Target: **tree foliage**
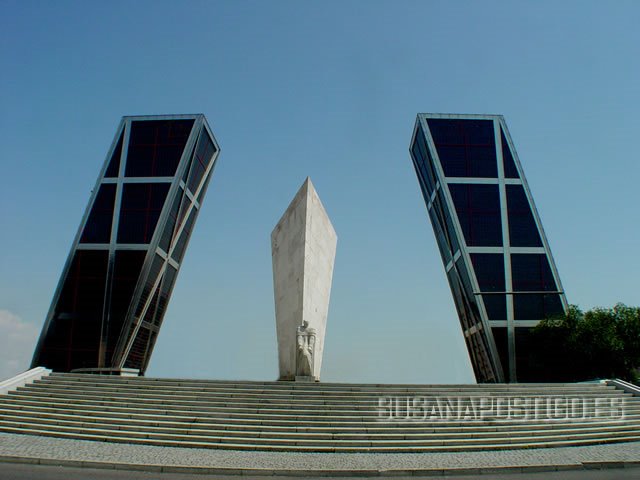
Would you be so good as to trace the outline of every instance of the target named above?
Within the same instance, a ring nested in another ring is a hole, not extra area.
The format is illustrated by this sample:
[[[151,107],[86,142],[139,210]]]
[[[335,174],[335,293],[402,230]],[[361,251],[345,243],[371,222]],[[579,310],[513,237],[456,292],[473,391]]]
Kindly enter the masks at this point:
[[[595,308],[584,313],[576,306],[570,306],[568,313],[565,317],[545,320],[533,329],[536,344],[544,346],[538,350],[534,361],[538,369],[545,372],[545,376],[550,380],[559,381],[581,381],[599,378],[619,378],[634,382],[639,380],[640,354],[640,307],[629,307],[620,303],[611,308]]]

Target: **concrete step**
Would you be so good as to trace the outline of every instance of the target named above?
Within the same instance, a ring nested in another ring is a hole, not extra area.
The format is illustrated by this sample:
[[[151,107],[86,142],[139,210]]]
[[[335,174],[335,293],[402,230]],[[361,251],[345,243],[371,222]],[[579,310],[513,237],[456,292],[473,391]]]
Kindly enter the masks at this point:
[[[595,389],[611,389],[609,385],[603,383],[573,384],[566,385],[560,384],[461,384],[430,385],[390,384],[384,385],[364,384],[286,382],[251,382],[229,381],[182,380],[142,377],[112,377],[92,375],[81,375],[54,373],[39,380],[43,382],[71,382],[77,384],[85,383],[135,386],[152,388],[156,387],[202,389],[230,389],[249,390],[304,391],[327,392],[333,393],[342,392],[349,393],[387,391],[446,390],[467,391],[471,390],[484,391],[516,391],[529,390],[539,392],[558,390],[559,391],[585,391]]]
[[[248,433],[216,432],[201,431],[184,433],[118,428],[108,425],[83,424],[80,422],[76,424],[51,425],[24,421],[14,422],[5,420],[0,423],[0,428],[36,428],[52,431],[64,431],[70,433],[94,433],[107,436],[125,436],[133,438],[143,438],[171,440],[177,443],[185,441],[196,441],[212,443],[253,443],[257,445],[291,445],[326,446],[332,443],[339,443],[344,446],[359,447],[377,445],[383,446],[402,445],[443,445],[448,444],[454,446],[481,443],[488,445],[495,443],[503,443],[517,441],[534,441],[564,439],[573,440],[603,438],[621,435],[640,435],[640,429],[622,427],[605,431],[589,430],[585,431],[521,432],[514,434],[508,433],[464,436],[457,434],[395,435],[386,434],[378,435],[363,435],[343,434],[327,435],[300,433],[278,436],[260,433],[253,435]]]
[[[115,404],[125,402],[130,405],[158,405],[167,406],[178,405],[182,407],[212,407],[245,409],[241,411],[256,411],[256,409],[287,410],[294,412],[306,412],[321,411],[325,412],[358,411],[374,411],[392,405],[388,403],[379,404],[380,399],[385,402],[384,398],[357,402],[322,403],[267,400],[261,402],[256,399],[250,401],[217,397],[213,399],[195,397],[145,396],[137,394],[132,396],[125,391],[113,392],[102,394],[98,392],[66,392],[55,389],[43,389],[21,388],[8,394],[16,398],[25,398],[54,400],[59,399],[80,403],[95,402],[111,402]],[[623,406],[628,413],[635,409],[640,409],[640,398],[618,395],[620,396],[574,397],[561,397],[562,401],[573,401],[590,409],[601,408],[605,406]],[[542,411],[555,407],[554,399],[559,397],[499,397],[503,399],[516,399],[525,403],[524,409],[533,408]],[[470,397],[447,397],[441,401],[448,401],[457,406],[459,401],[463,405],[470,405]],[[406,398],[400,397],[399,401],[394,404],[395,408],[406,408]],[[435,402],[439,397],[420,397]],[[477,397],[476,401],[489,397]]]
[[[219,428],[215,425],[183,424],[179,427],[132,424],[131,422],[106,419],[99,421],[88,421],[80,417],[69,419],[54,419],[42,418],[26,415],[12,415],[0,414],[0,426],[27,427],[41,426],[45,427],[62,426],[84,429],[94,428],[115,431],[129,431],[139,433],[165,433],[169,434],[259,438],[319,439],[375,440],[418,440],[484,438],[509,438],[543,436],[551,434],[568,436],[580,434],[611,432],[633,432],[640,433],[640,424],[632,425],[620,422],[616,425],[582,424],[581,426],[573,425],[567,428],[556,425],[543,429],[530,428],[523,424],[520,429],[485,430],[481,429],[434,430],[427,432],[400,428],[379,432],[362,431],[358,432],[327,431],[323,432],[313,432],[294,430],[265,430],[255,426],[250,429],[231,429]]]
[[[106,423],[168,428],[198,430],[212,429],[216,430],[239,431],[326,433],[350,433],[357,434],[398,432],[406,435],[416,433],[422,434],[453,433],[473,434],[477,432],[515,432],[523,430],[531,430],[597,428],[619,427],[640,428],[640,417],[633,422],[626,419],[604,421],[595,419],[580,419],[556,421],[531,420],[527,422],[516,421],[508,422],[442,422],[382,423],[373,425],[365,423],[348,426],[337,424],[333,426],[315,426],[288,424],[284,425],[271,425],[243,420],[234,422],[230,419],[215,421],[194,417],[172,417],[168,419],[164,416],[151,417],[147,415],[133,416],[124,416],[95,413],[91,415],[71,410],[64,410],[60,413],[49,413],[37,410],[0,409],[0,419],[17,419],[22,418],[32,420],[40,419],[48,423],[67,420],[74,421],[81,420],[88,423]]]
[[[418,392],[461,392],[465,393],[476,391],[481,394],[493,391],[500,393],[513,392],[520,393],[528,391],[534,394],[548,394],[552,392],[575,393],[586,393],[590,391],[615,390],[614,387],[604,384],[571,384],[567,386],[560,384],[554,384],[450,385],[377,385],[276,382],[233,382],[211,381],[180,381],[139,377],[124,378],[120,377],[104,377],[88,375],[80,376],[59,373],[37,380],[35,384],[46,383],[54,383],[72,385],[96,385],[121,386],[152,389],[157,388],[167,388],[174,392],[182,388],[192,391],[202,390],[221,391],[231,393],[241,391],[249,393],[265,393],[270,392],[289,393],[332,394],[341,393],[346,395],[362,393],[377,394],[384,392],[413,393]]]
[[[319,382],[315,383],[280,381],[221,380],[199,379],[182,379],[168,378],[138,377],[105,376],[76,373],[71,373],[53,372],[45,378],[54,379],[66,378],[81,381],[98,381],[111,382],[156,383],[200,385],[236,385],[281,387],[286,388],[306,388],[310,386],[318,388],[333,388],[333,387],[358,389],[363,388],[413,388],[454,387],[463,389],[474,388],[482,389],[499,388],[560,388],[564,389],[579,388],[589,388],[606,386],[606,384],[597,382],[577,383],[520,383],[498,384],[392,384]]]
[[[341,395],[336,394],[314,395],[301,394],[297,392],[284,394],[268,392],[257,393],[253,392],[249,393],[214,391],[188,390],[179,391],[167,389],[142,389],[135,387],[128,388],[124,387],[85,385],[61,384],[57,383],[45,384],[38,382],[23,388],[35,391],[41,390],[50,392],[71,393],[121,394],[125,392],[129,396],[133,397],[138,396],[146,398],[164,398],[169,397],[184,400],[194,397],[204,399],[231,398],[235,400],[270,402],[282,401],[293,402],[310,402],[326,404],[338,404],[344,402],[363,402],[372,401],[385,396],[397,396],[395,395]],[[561,396],[567,398],[582,398],[624,396],[633,397],[629,394],[613,389],[604,389],[584,392],[575,392],[565,393]],[[458,392],[432,392],[427,395],[417,394],[413,392],[409,395],[396,395],[402,397],[406,396],[443,397],[478,397],[497,396],[484,393],[472,392],[462,395]],[[524,391],[518,394],[511,394],[501,393],[500,396],[526,398],[559,396],[558,393],[531,394]]]
[[[115,432],[88,431],[84,430],[77,431],[49,430],[41,428],[28,428],[0,427],[0,431],[8,433],[35,434],[55,437],[139,444],[194,448],[216,448],[242,450],[327,452],[361,452],[414,453],[434,451],[467,451],[501,449],[554,447],[635,441],[640,441],[640,435],[635,433],[606,436],[593,435],[576,438],[537,437],[533,439],[513,439],[500,443],[490,443],[481,439],[473,440],[457,445],[446,442],[397,442],[387,441],[383,444],[366,442],[340,441],[327,441],[321,444],[310,444],[304,441],[296,442],[285,441],[257,444],[254,439],[248,439],[248,443],[243,443],[243,439],[239,438],[233,440],[227,439],[222,442],[216,442],[213,437],[193,438],[178,442],[159,435],[151,435],[147,437],[133,437],[129,435],[119,435]]]
[[[254,424],[278,426],[309,426],[333,428],[339,426],[374,428],[397,428],[401,426],[412,428],[422,425],[438,426],[442,425],[455,426],[502,425],[517,425],[525,422],[547,424],[571,421],[566,419],[542,418],[526,420],[522,418],[466,419],[441,419],[437,418],[425,421],[408,420],[388,422],[380,420],[376,417],[365,417],[361,416],[345,417],[326,416],[302,417],[281,414],[281,415],[266,414],[252,415],[224,414],[205,412],[183,411],[170,411],[159,409],[152,409],[117,407],[104,407],[88,405],[49,404],[45,402],[22,401],[18,403],[4,403],[0,402],[0,406],[8,411],[30,411],[42,415],[72,413],[79,416],[95,417],[106,416],[113,418],[143,419],[148,420],[159,419],[211,423],[222,422],[234,424]],[[618,417],[588,417],[585,421],[602,422],[619,421]],[[628,423],[636,423],[640,421],[640,415],[636,413],[624,416],[623,420]]]
[[[297,382],[251,382],[229,381],[183,380],[142,377],[113,377],[94,375],[78,375],[53,373],[38,380],[40,382],[67,382],[77,384],[91,383],[96,384],[123,385],[134,385],[151,388],[156,387],[200,389],[230,389],[294,391],[307,390],[333,392],[362,392],[395,390],[404,391],[426,390],[489,391],[511,391],[532,390],[542,392],[552,390],[566,391],[577,390],[583,391],[595,389],[611,389],[610,385],[603,383],[571,384],[567,385],[551,383],[545,384],[444,384],[437,385],[401,384],[387,384],[383,385],[361,384]]]
[[[79,409],[85,408],[134,413],[138,411],[151,413],[160,412],[164,415],[180,414],[205,415],[223,415],[231,417],[262,418],[291,418],[308,420],[332,418],[343,419],[365,418],[380,421],[381,414],[378,407],[361,408],[359,409],[350,407],[329,409],[294,408],[285,406],[261,405],[253,407],[219,406],[211,405],[205,402],[195,405],[175,403],[147,401],[143,399],[128,399],[124,398],[113,400],[97,398],[89,399],[82,398],[72,399],[59,396],[31,395],[12,392],[7,398],[0,398],[0,405],[11,403],[23,405],[36,405],[56,406],[64,408],[72,405]],[[620,412],[617,407],[624,407],[624,416],[632,418],[640,413],[640,406],[636,403],[625,405],[616,403],[608,416],[619,416]],[[554,412],[553,407],[549,410],[545,407],[521,408],[522,416],[538,412],[538,415],[545,415],[549,412]],[[583,409],[588,414],[599,410],[603,416],[602,406]],[[404,415],[406,411],[402,409],[399,414]]]

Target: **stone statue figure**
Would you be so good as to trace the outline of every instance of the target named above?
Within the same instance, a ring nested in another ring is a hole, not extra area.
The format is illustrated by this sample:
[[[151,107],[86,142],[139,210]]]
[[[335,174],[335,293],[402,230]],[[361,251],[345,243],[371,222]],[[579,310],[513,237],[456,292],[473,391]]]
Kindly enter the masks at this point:
[[[314,352],[316,337],[316,333],[315,329],[309,327],[308,321],[304,320],[302,325],[297,328],[297,346],[296,369],[296,376],[300,376],[313,377],[313,368]]]

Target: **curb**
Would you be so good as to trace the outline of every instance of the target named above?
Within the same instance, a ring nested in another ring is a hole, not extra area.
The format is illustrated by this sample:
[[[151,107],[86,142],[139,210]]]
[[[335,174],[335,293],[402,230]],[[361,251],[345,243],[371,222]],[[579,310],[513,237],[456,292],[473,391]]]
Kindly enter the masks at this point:
[[[235,468],[199,466],[147,464],[136,464],[33,457],[0,455],[0,463],[10,463],[115,470],[143,471],[161,473],[178,473],[212,475],[292,476],[297,477],[375,477],[398,476],[422,476],[426,477],[460,475],[482,475],[489,474],[493,475],[509,473],[526,473],[577,470],[597,470],[627,468],[640,468],[640,461],[588,461],[556,465],[550,464],[460,468],[397,469],[383,470],[372,469],[364,470],[307,470],[285,469]]]

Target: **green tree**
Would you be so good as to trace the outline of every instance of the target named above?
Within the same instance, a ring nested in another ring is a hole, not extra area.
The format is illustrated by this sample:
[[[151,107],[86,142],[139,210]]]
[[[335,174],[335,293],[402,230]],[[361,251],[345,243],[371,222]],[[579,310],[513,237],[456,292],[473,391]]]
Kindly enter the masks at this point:
[[[584,313],[576,306],[571,306],[566,316],[559,318],[546,319],[533,329],[533,334],[537,344],[544,346],[538,350],[534,360],[536,367],[542,376],[552,381],[580,381],[598,378],[619,378],[635,382],[639,379],[638,370],[640,363],[640,307],[629,307],[623,304],[618,304],[611,308],[595,308]]]

